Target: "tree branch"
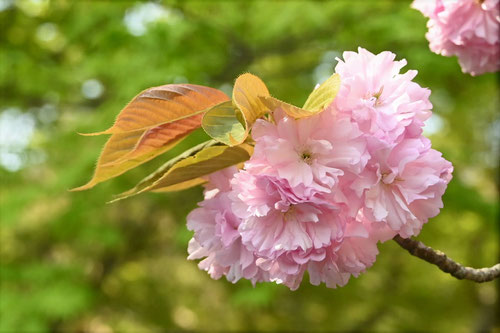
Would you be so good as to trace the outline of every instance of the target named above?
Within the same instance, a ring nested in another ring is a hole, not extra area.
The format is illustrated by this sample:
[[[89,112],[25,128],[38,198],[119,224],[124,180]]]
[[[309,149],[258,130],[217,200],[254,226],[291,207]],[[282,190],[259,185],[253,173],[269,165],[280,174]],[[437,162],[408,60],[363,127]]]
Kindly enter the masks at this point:
[[[428,247],[420,241],[410,238],[405,239],[397,235],[393,239],[403,248],[407,250],[411,254],[437,266],[443,271],[450,274],[458,279],[465,279],[480,283],[494,280],[500,276],[500,263],[488,268],[480,268],[478,269],[469,267],[465,267],[449,258],[442,252]]]

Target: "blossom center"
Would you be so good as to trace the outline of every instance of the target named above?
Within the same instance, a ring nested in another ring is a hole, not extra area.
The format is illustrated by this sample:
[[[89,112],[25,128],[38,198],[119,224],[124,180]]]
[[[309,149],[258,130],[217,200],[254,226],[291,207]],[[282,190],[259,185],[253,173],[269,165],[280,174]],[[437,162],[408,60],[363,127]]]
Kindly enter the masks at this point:
[[[284,221],[289,221],[289,220],[294,218],[295,217],[295,213],[296,209],[294,205],[290,205],[288,210],[285,213],[284,211],[283,217]]]
[[[300,155],[301,158],[306,164],[311,165],[313,157],[311,152],[307,151],[303,151]]]
[[[398,176],[398,175],[391,172],[386,172],[388,173],[384,173],[381,175],[381,179],[382,183],[388,185],[392,184],[397,181],[403,181],[403,179]]]
[[[380,99],[381,95],[383,92],[384,86],[381,86],[381,87],[378,92],[375,93],[371,96],[375,98],[375,106],[378,106],[382,104],[382,101]]]

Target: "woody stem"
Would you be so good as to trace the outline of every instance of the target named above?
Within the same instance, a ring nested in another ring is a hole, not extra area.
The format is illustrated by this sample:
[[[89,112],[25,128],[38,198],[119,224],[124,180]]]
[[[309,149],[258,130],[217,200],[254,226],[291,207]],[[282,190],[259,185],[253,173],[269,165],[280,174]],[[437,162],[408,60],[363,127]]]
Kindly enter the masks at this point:
[[[452,275],[453,276],[458,279],[467,279],[478,283],[490,281],[500,277],[500,263],[488,268],[477,268],[467,267],[460,264],[449,258],[442,252],[431,248],[419,241],[411,238],[405,239],[397,235],[392,239],[397,242],[401,247],[405,249],[411,254],[437,266],[441,270]]]

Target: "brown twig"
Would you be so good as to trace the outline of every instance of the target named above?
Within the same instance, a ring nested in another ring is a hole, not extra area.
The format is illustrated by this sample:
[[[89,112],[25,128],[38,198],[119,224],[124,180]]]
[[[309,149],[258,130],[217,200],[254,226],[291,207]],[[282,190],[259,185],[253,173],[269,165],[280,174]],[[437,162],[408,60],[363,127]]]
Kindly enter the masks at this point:
[[[404,239],[398,235],[393,238],[401,247],[405,249],[411,254],[437,266],[443,271],[450,274],[458,279],[465,279],[480,283],[494,280],[500,276],[500,263],[488,268],[479,268],[479,269],[463,266],[449,258],[442,252],[428,247],[420,241],[410,238]]]

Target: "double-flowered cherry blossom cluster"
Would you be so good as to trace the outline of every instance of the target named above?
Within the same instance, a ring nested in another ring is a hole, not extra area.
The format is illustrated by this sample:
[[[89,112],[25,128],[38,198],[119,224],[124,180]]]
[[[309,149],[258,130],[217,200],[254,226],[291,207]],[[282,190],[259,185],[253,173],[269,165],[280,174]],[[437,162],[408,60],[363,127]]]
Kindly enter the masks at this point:
[[[411,6],[422,12],[429,20],[427,25],[428,29],[426,36],[430,43],[430,48],[433,52],[446,56],[457,56],[463,72],[473,75],[478,75],[488,72],[494,72],[500,70],[500,0],[415,0]]]
[[[431,116],[430,91],[413,82],[416,71],[399,72],[407,61],[396,61],[393,53],[385,52],[375,55],[361,48],[358,53],[346,51],[336,67],[342,83],[334,102],[319,114],[298,120],[288,116],[280,109],[273,110],[271,119],[259,119],[252,128],[252,136],[255,141],[254,153],[243,169],[229,168],[211,175],[205,190],[205,199],[188,217],[188,228],[195,233],[189,244],[189,259],[203,259],[198,265],[215,279],[225,276],[231,283],[243,278],[255,282],[273,281],[297,289],[307,270],[311,284],[325,283],[330,288],[346,285],[351,275],[357,276],[373,264],[378,253],[377,244],[398,235],[406,238],[418,234],[429,218],[436,216],[443,205],[441,198],[451,178],[452,167],[422,134],[423,122]]]

